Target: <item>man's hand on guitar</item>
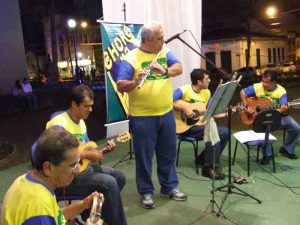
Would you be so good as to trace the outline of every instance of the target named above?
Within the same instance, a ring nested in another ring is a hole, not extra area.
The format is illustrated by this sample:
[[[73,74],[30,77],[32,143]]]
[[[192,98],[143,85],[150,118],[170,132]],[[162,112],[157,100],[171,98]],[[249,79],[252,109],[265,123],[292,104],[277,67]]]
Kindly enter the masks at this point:
[[[112,151],[116,146],[116,144],[114,140],[113,139],[108,141],[107,142],[105,148],[106,148],[110,151]]]
[[[280,111],[282,113],[283,113],[287,112],[288,108],[289,107],[285,104],[283,104],[282,106],[281,104]]]
[[[246,106],[247,107],[246,110],[247,113],[252,114],[255,112],[253,108],[252,107]]]
[[[193,109],[187,107],[185,108],[184,109],[184,114],[187,116],[185,117],[192,118],[195,116],[194,110],[193,112]]]

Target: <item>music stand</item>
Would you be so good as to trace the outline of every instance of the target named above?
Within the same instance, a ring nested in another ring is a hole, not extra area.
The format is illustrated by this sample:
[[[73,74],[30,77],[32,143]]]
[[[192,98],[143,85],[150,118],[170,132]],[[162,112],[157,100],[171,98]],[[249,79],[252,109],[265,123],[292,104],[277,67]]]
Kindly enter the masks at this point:
[[[213,116],[221,114],[226,112],[229,104],[236,89],[238,85],[239,81],[240,80],[234,80],[228,82],[224,84],[220,84],[215,92],[204,116],[203,121],[207,121],[210,127],[209,128],[212,132],[213,133],[209,132],[208,137],[204,137],[205,141],[209,140],[212,144],[212,148],[213,170],[215,170],[215,144],[219,141],[220,141],[218,134],[217,127],[215,123],[210,124],[213,120]],[[215,201],[214,196],[215,189],[214,184],[215,180],[213,176],[212,190],[211,193],[213,198],[209,201],[212,205],[212,213],[216,213],[214,209],[214,205],[216,205],[219,211],[218,211],[217,215],[218,217],[221,213],[224,218],[226,219],[225,215],[222,213],[221,209],[217,204]],[[216,134],[213,132],[217,132]]]
[[[265,138],[263,146],[263,156],[267,155],[266,154],[266,149],[269,143],[269,136],[270,132],[272,132],[281,128],[281,116],[279,112],[279,111],[272,109],[268,110],[264,110],[260,112],[255,116],[253,124],[253,130],[258,133],[265,133]],[[273,168],[275,168],[274,157],[273,158]],[[272,149],[272,153],[273,155],[273,151]]]
[[[228,150],[228,182],[227,184],[217,188],[212,192],[219,191],[221,191],[226,192],[221,204],[220,209],[220,210],[217,214],[219,217],[221,211],[222,208],[225,202],[229,195],[230,194],[237,194],[243,196],[247,196],[255,200],[259,203],[262,203],[262,201],[244,191],[237,187],[232,183],[231,164],[231,119],[232,109],[230,105],[230,102],[236,88],[238,84],[236,81],[236,85],[231,87],[231,85],[227,88],[225,89],[223,94],[221,97],[220,102],[224,104],[227,104],[228,108],[228,117],[227,126],[229,131]],[[239,192],[234,192],[233,189],[235,189]],[[226,97],[230,95],[230,98]]]

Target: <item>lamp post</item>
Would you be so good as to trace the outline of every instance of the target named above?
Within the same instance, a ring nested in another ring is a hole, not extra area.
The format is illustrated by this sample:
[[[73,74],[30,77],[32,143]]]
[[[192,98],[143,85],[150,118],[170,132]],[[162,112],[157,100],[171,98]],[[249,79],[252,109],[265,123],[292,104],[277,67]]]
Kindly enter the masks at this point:
[[[79,73],[79,68],[77,58],[76,41],[76,39],[75,28],[77,24],[75,20],[73,19],[69,19],[68,22],[68,26],[72,31],[72,35],[74,51],[75,65],[75,72],[76,82],[77,84],[81,84],[81,79]],[[71,63],[72,65],[72,60]]]
[[[267,8],[265,12],[266,14],[269,18],[275,18],[275,16],[276,16],[278,11],[276,7],[274,6],[270,6],[268,7]]]

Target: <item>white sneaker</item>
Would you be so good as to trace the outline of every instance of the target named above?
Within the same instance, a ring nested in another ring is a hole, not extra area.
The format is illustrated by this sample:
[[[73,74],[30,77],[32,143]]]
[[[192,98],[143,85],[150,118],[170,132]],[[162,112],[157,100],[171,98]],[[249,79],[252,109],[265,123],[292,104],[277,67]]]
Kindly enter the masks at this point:
[[[142,207],[143,207],[147,209],[151,209],[155,207],[154,205],[153,198],[152,194],[145,194],[141,196],[143,198],[141,199]]]
[[[177,189],[173,189],[172,191],[167,194],[165,194],[161,192],[160,195],[161,197],[170,198],[177,201],[186,201],[187,199],[187,195],[181,192]]]

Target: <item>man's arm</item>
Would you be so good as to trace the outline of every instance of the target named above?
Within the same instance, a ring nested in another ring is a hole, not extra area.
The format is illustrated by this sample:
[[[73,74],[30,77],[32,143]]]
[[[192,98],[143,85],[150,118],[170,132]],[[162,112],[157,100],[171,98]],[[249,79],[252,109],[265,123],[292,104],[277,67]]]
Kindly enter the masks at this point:
[[[131,91],[139,85],[144,75],[145,76],[147,74],[145,70],[139,72],[137,77],[135,79],[131,80],[121,80],[117,81],[117,88],[119,92],[129,92]]]
[[[182,100],[175,100],[177,101],[173,102],[173,108],[178,111],[182,111],[186,116],[190,118],[196,115],[194,114],[196,113],[194,113],[192,108],[188,106],[191,104]]]
[[[107,140],[106,146],[103,148],[99,150],[98,149],[94,149],[94,147],[88,147],[82,151],[80,155],[81,159],[87,159],[93,161],[100,161],[104,159],[104,156],[102,151],[105,149],[109,149],[107,150],[112,151],[116,146],[116,144],[114,140],[113,139],[108,141]]]
[[[170,77],[174,77],[179,75],[183,73],[183,68],[181,64],[173,64],[172,66],[168,67],[167,75]]]
[[[189,103],[183,100],[182,101],[183,94],[181,88],[178,88],[174,91],[173,96],[173,109],[175,110],[184,112],[185,115],[190,118],[194,116],[194,114],[193,110],[189,107]]]
[[[241,102],[246,106],[247,104],[247,100],[246,102],[247,96],[244,92],[245,91],[241,90],[240,93]]]

